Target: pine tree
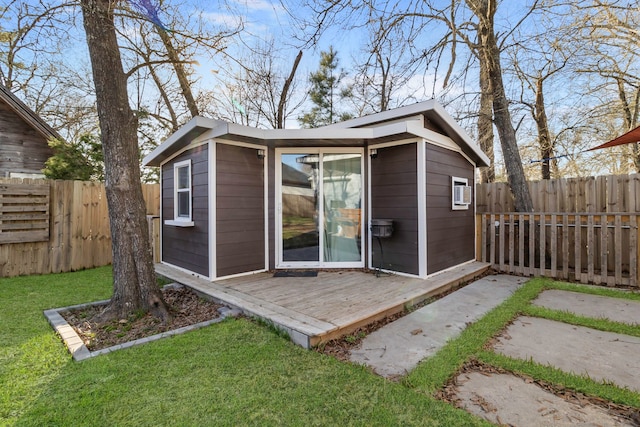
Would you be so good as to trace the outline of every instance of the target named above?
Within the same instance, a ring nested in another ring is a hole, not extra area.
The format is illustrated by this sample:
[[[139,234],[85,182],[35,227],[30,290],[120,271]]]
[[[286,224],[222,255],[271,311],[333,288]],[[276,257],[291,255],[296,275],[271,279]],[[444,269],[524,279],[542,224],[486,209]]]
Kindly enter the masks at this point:
[[[343,70],[339,70],[339,60],[336,52],[331,45],[328,51],[322,51],[319,69],[310,75],[311,88],[308,93],[311,101],[314,105],[311,110],[298,118],[302,126],[306,128],[314,128],[353,118],[351,114],[339,111],[335,102],[351,96],[351,90],[347,87],[342,87],[341,83],[346,74]]]

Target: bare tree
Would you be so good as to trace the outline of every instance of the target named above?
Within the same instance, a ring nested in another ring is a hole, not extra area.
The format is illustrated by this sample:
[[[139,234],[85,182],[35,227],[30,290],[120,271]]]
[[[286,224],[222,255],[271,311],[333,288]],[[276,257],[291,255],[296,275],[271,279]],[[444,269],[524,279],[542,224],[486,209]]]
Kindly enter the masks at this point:
[[[114,293],[102,316],[103,320],[126,317],[137,310],[147,311],[166,322],[171,317],[156,283],[145,213],[145,206],[140,183],[140,173],[138,163],[137,119],[129,105],[126,76],[123,70],[114,22],[113,0],[81,0],[81,8],[93,73],[104,156],[105,170],[105,186],[108,203],[112,245],[114,280]]]
[[[640,57],[636,48],[640,42],[640,13],[636,4],[621,0],[596,0],[586,5],[578,4],[574,11],[577,17],[576,24],[581,30],[579,36],[582,62],[578,65],[578,72],[597,77],[589,89],[600,94],[603,99],[611,101],[604,102],[600,108],[610,119],[618,112],[617,119],[621,124],[611,136],[622,133],[638,126],[638,119],[640,112]],[[640,172],[640,149],[636,143],[629,147],[629,156],[636,172]],[[612,98],[609,94],[615,94]]]
[[[256,46],[251,47],[246,58],[241,64],[237,64],[240,69],[226,85],[225,90],[227,94],[226,104],[219,107],[230,120],[260,127],[267,127],[277,129],[283,129],[286,125],[286,121],[291,115],[303,102],[303,97],[297,96],[295,90],[297,82],[296,75],[303,53],[301,49],[293,59],[283,56],[276,47],[276,41],[272,39],[265,41],[259,41]],[[287,64],[285,67],[279,64]]]
[[[436,71],[445,51],[448,53],[449,64],[444,79],[444,86],[446,86],[454,71],[458,49],[462,45],[474,54],[480,64],[480,69],[486,71],[481,76],[487,79],[485,83],[491,98],[493,113],[493,121],[497,129],[507,172],[508,181],[514,198],[515,208],[519,211],[531,211],[533,206],[526,181],[509,108],[509,101],[505,92],[501,62],[501,45],[524,20],[537,9],[539,1],[535,0],[525,11],[520,19],[507,34],[498,34],[494,26],[498,3],[490,0],[453,0],[447,4],[429,0],[424,0],[398,4],[388,1],[372,2],[333,2],[329,5],[320,1],[310,1],[310,5],[315,14],[315,24],[309,38],[314,41],[326,24],[338,21],[335,17],[342,13],[353,19],[364,17],[368,20],[382,10],[384,18],[384,28],[388,29],[397,26],[404,26],[410,30],[408,40],[417,39],[435,31],[439,28],[442,34],[440,39],[420,52],[420,56],[433,58]],[[488,127],[485,125],[477,127],[479,132],[486,132]],[[488,141],[486,136],[482,135],[479,140]],[[359,25],[352,21],[351,25],[355,27]]]
[[[362,58],[355,58],[356,66],[351,101],[354,105],[354,109],[359,116],[388,110],[396,106],[403,105],[410,101],[415,101],[415,94],[403,90],[422,65],[422,61],[412,60],[408,51],[409,47],[403,29],[398,27],[387,29],[383,17],[378,16],[367,23],[369,38],[367,45],[363,47]]]
[[[553,136],[549,122],[545,97],[545,85],[565,70],[572,55],[570,46],[562,44],[562,39],[568,36],[565,31],[558,37],[557,28],[555,32],[549,31],[535,37],[525,46],[519,44],[510,51],[511,66],[521,84],[520,103],[528,109],[536,126],[537,134],[537,143],[539,150],[540,175],[542,179],[551,179],[554,170],[556,177],[558,172],[555,147],[557,139]],[[555,35],[550,38],[551,33]]]

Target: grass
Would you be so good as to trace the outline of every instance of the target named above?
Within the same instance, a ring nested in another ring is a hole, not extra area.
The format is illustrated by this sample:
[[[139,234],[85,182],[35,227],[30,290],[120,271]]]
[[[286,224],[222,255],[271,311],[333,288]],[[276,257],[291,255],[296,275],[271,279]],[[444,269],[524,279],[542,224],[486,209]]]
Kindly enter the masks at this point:
[[[196,331],[75,363],[41,314],[46,309],[108,298],[111,292],[111,273],[108,267],[73,273],[0,279],[0,425],[33,426],[48,425],[73,426],[219,425],[488,425],[483,421],[431,397],[470,358],[620,403],[640,407],[640,395],[609,384],[602,384],[529,361],[516,360],[488,351],[485,344],[519,314],[534,315],[610,331],[627,333],[629,326],[533,307],[530,303],[542,290],[550,288],[605,293],[609,296],[638,300],[635,294],[581,287],[540,279],[531,280],[506,301],[468,328],[433,357],[423,362],[400,383],[384,380],[362,367],[340,362],[333,358],[297,347],[266,325],[244,319],[233,319]]]
[[[563,372],[550,366],[544,366],[529,360],[516,360],[485,349],[486,344],[503,330],[507,324],[520,315],[535,316],[600,330],[636,336],[640,336],[640,328],[607,320],[582,317],[566,312],[557,311],[531,305],[531,301],[541,292],[547,289],[555,289],[593,294],[638,301],[640,295],[616,290],[564,283],[542,278],[535,278],[515,292],[513,296],[463,331],[459,337],[451,341],[435,355],[423,362],[405,378],[404,383],[408,386],[428,394],[435,392],[454,376],[466,361],[475,358],[485,363],[511,371],[527,375],[535,379],[544,381],[618,403],[640,408],[640,394],[614,385],[594,381],[588,378]]]
[[[387,381],[358,366],[342,363],[333,358],[297,347],[267,327],[245,319],[233,319],[196,331],[75,363],[43,317],[42,310],[108,298],[111,292],[111,273],[109,267],[66,274],[0,279],[0,425],[33,426],[52,425],[59,426],[234,425],[486,425],[482,421],[460,410],[400,384]]]

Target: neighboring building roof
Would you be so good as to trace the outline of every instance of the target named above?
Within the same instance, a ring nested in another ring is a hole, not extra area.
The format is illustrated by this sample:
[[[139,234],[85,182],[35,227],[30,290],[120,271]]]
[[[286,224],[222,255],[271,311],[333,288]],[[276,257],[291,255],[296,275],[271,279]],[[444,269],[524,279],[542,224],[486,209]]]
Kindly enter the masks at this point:
[[[288,185],[306,188],[311,188],[311,183],[308,175],[300,171],[289,165],[283,163],[282,168],[282,182]]]
[[[634,143],[640,142],[640,126],[635,128],[620,136],[612,140],[598,146],[592,148],[587,151],[590,151],[598,149],[611,147],[619,145]]]
[[[310,129],[260,129],[196,116],[143,159],[143,165],[157,166],[177,152],[190,144],[195,138],[219,138],[279,147],[292,146],[365,146],[418,136],[434,142],[441,142],[446,145],[452,141],[479,166],[489,166],[490,160],[446,111],[436,101],[432,100],[323,127]],[[434,127],[438,128],[438,132],[426,128],[423,120],[428,120]]]
[[[25,104],[8,89],[4,85],[0,84],[0,100],[4,102],[11,107],[12,110],[47,140],[52,138],[61,139],[61,136],[52,128],[38,115]]]

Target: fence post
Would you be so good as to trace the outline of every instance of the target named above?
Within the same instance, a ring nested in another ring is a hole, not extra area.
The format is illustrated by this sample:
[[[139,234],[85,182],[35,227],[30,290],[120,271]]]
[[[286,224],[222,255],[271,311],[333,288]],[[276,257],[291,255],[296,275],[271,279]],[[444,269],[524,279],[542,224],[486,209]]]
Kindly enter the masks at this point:
[[[640,286],[640,238],[638,238],[638,233],[640,230],[640,215],[635,215],[635,229],[631,229],[632,235],[632,257],[630,261],[634,265],[631,267],[632,279],[636,282],[631,285],[633,286]]]
[[[152,255],[154,264],[160,262],[160,250],[159,227],[160,223],[159,219],[160,217],[156,215],[147,215],[148,226],[149,234],[149,240],[152,250]]]
[[[483,233],[482,222],[483,224],[482,218],[482,214],[476,213],[475,218],[475,226],[476,234],[475,232],[476,244],[475,255],[476,261],[484,262],[482,252],[482,245],[484,244]]]

